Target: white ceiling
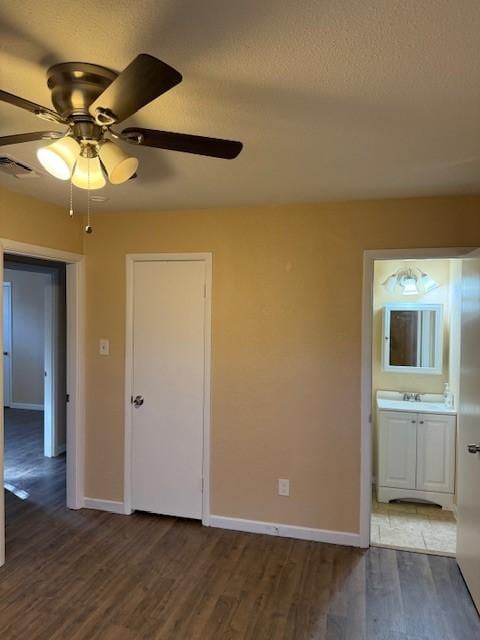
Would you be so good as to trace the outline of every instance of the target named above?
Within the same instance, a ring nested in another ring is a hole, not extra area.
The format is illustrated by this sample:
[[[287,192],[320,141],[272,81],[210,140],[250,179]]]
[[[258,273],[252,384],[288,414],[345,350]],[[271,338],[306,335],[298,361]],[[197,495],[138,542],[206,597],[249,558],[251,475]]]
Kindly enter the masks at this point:
[[[138,180],[102,190],[109,197],[104,209],[183,208],[300,202],[336,199],[480,192],[480,2],[476,0],[133,0],[83,0],[79,2],[24,0],[17,2],[0,0],[0,88],[50,107],[44,72],[51,63],[77,60],[98,63],[120,71],[140,52],[152,53],[178,69],[185,77],[181,84],[152,103],[125,124],[242,140],[246,146],[237,160],[228,161],[153,149],[138,149],[140,164]],[[49,177],[22,181],[0,174],[0,185],[64,205],[68,199],[68,184]],[[45,123],[26,112],[2,103],[0,107],[0,135],[43,129]],[[40,142],[6,147],[1,151],[38,167],[34,152]],[[78,191],[77,203],[85,202],[85,192]]]

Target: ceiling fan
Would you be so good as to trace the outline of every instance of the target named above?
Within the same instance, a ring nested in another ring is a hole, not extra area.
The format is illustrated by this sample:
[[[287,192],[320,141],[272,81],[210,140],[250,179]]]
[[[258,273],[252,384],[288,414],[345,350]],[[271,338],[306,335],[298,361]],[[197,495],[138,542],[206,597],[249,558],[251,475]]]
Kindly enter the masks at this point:
[[[137,158],[128,155],[114,141],[120,140],[134,145],[152,147],[226,159],[232,159],[238,156],[243,146],[241,142],[186,134],[131,127],[120,132],[112,128],[128,118],[144,106],[182,81],[182,75],[169,65],[148,54],[140,54],[119,74],[105,67],[88,63],[71,62],[56,64],[47,70],[47,80],[54,110],[1,90],[0,100],[24,109],[44,120],[67,126],[66,132],[50,131],[39,131],[0,137],[0,146],[40,140],[54,140],[50,145],[37,149],[38,160],[51,175],[62,180],[70,180],[75,186],[89,190],[102,188],[106,183],[105,174],[112,184],[119,184],[135,177],[138,164]]]

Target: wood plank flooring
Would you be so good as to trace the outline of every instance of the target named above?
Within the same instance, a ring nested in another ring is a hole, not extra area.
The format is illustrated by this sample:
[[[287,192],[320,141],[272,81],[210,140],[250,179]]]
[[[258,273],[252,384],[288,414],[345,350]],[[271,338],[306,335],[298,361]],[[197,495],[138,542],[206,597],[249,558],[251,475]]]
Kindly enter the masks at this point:
[[[7,490],[7,563],[0,571],[0,639],[5,640],[184,640],[473,640],[480,637],[480,622],[454,559],[375,548],[366,552],[344,547],[201,527],[197,522],[138,513],[128,517],[87,510],[70,511],[65,508],[65,483],[64,458],[49,460],[42,456],[41,413],[8,410],[6,432],[6,481],[29,496],[24,500]]]

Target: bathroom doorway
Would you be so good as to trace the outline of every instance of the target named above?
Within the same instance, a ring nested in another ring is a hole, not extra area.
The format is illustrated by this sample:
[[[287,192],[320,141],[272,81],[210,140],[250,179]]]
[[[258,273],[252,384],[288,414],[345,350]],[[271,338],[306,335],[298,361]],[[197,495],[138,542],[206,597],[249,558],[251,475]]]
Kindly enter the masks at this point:
[[[461,260],[456,258],[375,260],[373,282],[372,370],[372,488],[371,545],[454,556],[456,549],[456,401],[458,397],[460,365]]]
[[[456,513],[458,458],[457,402],[459,397],[462,258],[474,250],[462,249],[368,251],[365,256],[364,283],[362,375],[362,456],[361,535],[364,546],[374,545],[417,552],[456,556]]]

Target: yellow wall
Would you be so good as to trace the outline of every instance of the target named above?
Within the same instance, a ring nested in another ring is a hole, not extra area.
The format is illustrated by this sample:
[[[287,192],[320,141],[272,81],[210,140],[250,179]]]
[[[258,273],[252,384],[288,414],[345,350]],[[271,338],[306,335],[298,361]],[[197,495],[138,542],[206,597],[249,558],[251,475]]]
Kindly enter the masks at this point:
[[[61,207],[10,191],[0,187],[0,237],[72,252],[83,253],[82,215],[71,219],[68,214],[68,192],[66,192],[66,207]]]
[[[377,248],[472,246],[480,243],[480,198],[468,197],[342,203],[242,209],[96,214],[94,235],[85,238],[84,247],[88,257],[87,382],[87,496],[115,500],[123,499],[123,422],[125,318],[125,253],[164,252],[212,251],[213,257],[212,435],[211,472],[212,513],[343,531],[358,531],[359,514],[361,294],[363,250]],[[276,480],[281,477],[291,479],[291,498],[276,496]],[[98,356],[98,339],[110,338],[111,356]]]
[[[212,513],[343,531],[359,530],[361,286],[364,249],[480,245],[480,197],[358,202],[245,209],[106,214],[95,214],[93,236],[83,236],[79,220],[70,220],[64,209],[15,194],[0,193],[0,236],[78,252],[83,248],[87,256],[87,390],[86,495],[93,498],[123,500],[123,427],[125,328],[125,254],[136,252],[213,252],[212,431],[211,487]],[[291,498],[277,497],[276,482],[279,477],[291,478]],[[98,357],[98,339],[110,338],[110,357]]]

